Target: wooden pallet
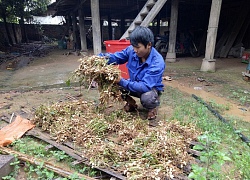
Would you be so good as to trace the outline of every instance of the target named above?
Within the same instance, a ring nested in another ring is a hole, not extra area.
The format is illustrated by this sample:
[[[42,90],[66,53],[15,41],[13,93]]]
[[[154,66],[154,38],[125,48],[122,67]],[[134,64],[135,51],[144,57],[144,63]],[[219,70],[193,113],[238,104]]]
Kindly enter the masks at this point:
[[[70,156],[77,161],[73,162],[74,165],[82,163],[88,166],[92,166],[89,163],[89,159],[83,156],[79,149],[72,143],[70,142],[58,143],[54,140],[50,138],[52,137],[47,133],[43,131],[36,127],[26,132],[26,134],[24,135],[34,137],[48,143],[50,147],[49,148],[55,147],[56,148],[60,150],[65,152],[66,154]],[[125,180],[127,179],[126,176],[125,176],[118,171],[118,169],[112,168],[108,169],[96,167],[94,168],[110,176],[120,180]],[[196,158],[200,156],[200,152],[190,148],[186,151],[194,157]],[[0,119],[1,119],[8,123],[9,123],[10,116],[4,115],[0,117]],[[194,146],[195,145],[200,143],[196,142],[192,142],[194,141],[190,142],[190,147]],[[191,168],[191,167],[192,166],[188,167]]]

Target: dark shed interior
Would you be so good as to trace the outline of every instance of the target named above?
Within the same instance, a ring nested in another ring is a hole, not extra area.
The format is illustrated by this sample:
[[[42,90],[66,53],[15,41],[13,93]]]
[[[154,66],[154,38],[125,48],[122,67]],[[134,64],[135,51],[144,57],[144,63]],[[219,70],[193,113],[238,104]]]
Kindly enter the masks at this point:
[[[250,48],[250,30],[249,26],[250,20],[250,4],[249,0],[223,0],[220,14],[220,18],[217,37],[217,41],[226,37],[230,38],[235,31],[234,37],[235,39],[233,46],[242,46],[247,49]],[[201,46],[205,46],[206,38],[212,0],[179,0],[178,25],[178,31],[192,31],[196,40]],[[121,26],[121,22],[125,21],[125,28],[137,15],[147,1],[148,0],[99,0],[99,6],[100,16],[101,20],[110,20],[113,22],[117,22],[118,27]],[[67,16],[72,15],[72,13],[78,14],[79,7],[81,8],[85,17],[86,25],[91,24],[91,18],[91,0],[58,0],[49,7],[53,10],[53,15]],[[168,0],[158,14],[152,23],[152,29],[155,34],[163,33],[156,27],[157,22],[169,22],[171,9],[171,0]]]

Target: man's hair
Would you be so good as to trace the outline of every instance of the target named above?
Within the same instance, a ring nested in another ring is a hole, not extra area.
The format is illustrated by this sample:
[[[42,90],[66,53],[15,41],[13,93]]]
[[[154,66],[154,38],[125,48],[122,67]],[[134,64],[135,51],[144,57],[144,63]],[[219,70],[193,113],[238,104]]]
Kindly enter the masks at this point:
[[[154,37],[153,33],[150,29],[146,27],[139,26],[135,28],[130,35],[130,41],[131,45],[136,47],[137,45],[138,47],[138,43],[142,43],[146,48],[147,44],[151,42],[153,47],[154,43]]]

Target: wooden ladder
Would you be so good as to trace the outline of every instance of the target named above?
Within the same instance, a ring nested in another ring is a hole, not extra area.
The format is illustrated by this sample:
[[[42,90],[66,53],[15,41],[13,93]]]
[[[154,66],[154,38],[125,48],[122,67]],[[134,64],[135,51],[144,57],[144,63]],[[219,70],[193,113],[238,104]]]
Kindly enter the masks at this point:
[[[153,20],[156,16],[167,1],[168,0],[148,0],[137,16],[126,31],[122,36],[120,39],[126,39],[128,38],[130,33],[138,26],[141,26],[148,27],[149,25]]]

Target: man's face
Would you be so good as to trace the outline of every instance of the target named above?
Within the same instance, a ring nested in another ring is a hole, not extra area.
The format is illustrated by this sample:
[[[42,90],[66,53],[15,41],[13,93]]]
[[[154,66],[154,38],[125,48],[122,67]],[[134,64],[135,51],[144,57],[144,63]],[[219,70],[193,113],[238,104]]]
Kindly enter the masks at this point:
[[[138,44],[137,46],[133,46],[133,48],[138,57],[143,58],[145,58],[146,59],[150,53],[151,49],[151,43],[147,43],[149,44],[145,47],[142,43],[138,43]]]

